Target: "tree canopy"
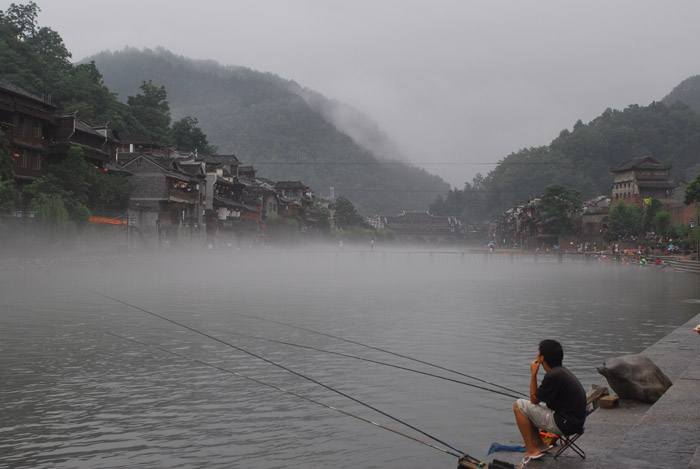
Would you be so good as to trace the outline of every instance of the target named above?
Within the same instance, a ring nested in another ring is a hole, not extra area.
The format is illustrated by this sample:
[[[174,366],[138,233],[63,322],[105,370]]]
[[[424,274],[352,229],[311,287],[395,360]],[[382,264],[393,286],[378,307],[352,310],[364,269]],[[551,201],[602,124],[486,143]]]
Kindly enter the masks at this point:
[[[690,183],[687,187],[686,186],[684,203],[687,205],[700,201],[700,172]]]
[[[198,126],[198,120],[190,116],[186,116],[181,119],[173,123],[170,133],[170,139],[179,151],[190,152],[197,150],[199,152],[213,154],[217,152],[217,148],[209,143],[207,135]]]
[[[337,228],[344,229],[361,226],[364,224],[364,219],[356,210],[355,206],[345,197],[342,196],[337,198],[331,207],[334,211],[334,221]]]
[[[540,224],[548,224],[556,231],[563,236],[572,229],[575,225],[574,217],[582,211],[583,207],[580,191],[560,185],[551,185],[546,187],[544,193],[536,207],[537,217]]]

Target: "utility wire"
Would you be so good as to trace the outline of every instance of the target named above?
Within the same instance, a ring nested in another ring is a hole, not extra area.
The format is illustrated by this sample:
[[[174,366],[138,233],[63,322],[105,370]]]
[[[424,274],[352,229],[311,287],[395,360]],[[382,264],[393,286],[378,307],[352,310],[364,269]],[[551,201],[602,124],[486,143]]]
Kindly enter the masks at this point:
[[[384,162],[380,161],[372,162],[315,162],[293,161],[291,162],[252,162],[249,164],[253,166],[258,165],[403,165],[407,166],[416,165],[500,165],[545,165],[549,166],[560,165],[576,165],[572,162],[495,162],[491,163],[487,162]]]

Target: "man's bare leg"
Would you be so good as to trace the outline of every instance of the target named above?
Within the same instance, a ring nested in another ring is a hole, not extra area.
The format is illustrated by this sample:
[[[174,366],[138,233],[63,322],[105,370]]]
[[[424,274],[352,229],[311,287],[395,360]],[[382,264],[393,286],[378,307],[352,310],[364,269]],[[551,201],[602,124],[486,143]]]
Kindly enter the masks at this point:
[[[535,456],[550,447],[541,438],[539,431],[527,417],[521,413],[516,402],[514,405],[514,411],[517,424],[524,441],[526,450],[525,456]]]

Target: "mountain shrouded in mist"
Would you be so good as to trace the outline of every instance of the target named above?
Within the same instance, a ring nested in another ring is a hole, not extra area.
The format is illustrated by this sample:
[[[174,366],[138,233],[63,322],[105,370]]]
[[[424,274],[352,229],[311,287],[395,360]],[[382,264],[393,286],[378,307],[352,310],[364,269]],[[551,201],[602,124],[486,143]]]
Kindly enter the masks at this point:
[[[282,180],[301,180],[317,192],[334,186],[336,195],[346,195],[364,214],[389,214],[404,210],[425,210],[438,194],[447,192],[450,186],[439,177],[405,163],[400,151],[372,121],[358,111],[270,73],[263,73],[243,67],[223,66],[213,61],[191,60],[160,49],[154,51],[128,48],[117,52],[103,52],[92,57],[103,76],[105,84],[123,100],[138,93],[140,85],[147,79],[165,87],[173,119],[189,116],[195,117],[213,145],[217,146],[220,153],[233,153],[246,164],[255,165],[259,176]]]

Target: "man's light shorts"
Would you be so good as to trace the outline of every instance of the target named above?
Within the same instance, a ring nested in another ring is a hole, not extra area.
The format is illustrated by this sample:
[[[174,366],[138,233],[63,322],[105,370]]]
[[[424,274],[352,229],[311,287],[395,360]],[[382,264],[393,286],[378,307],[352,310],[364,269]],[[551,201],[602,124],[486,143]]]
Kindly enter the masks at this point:
[[[563,434],[556,424],[554,417],[554,411],[548,408],[544,403],[532,404],[529,400],[523,399],[518,399],[517,402],[518,407],[521,413],[527,417],[538,429],[539,429],[562,436]]]

